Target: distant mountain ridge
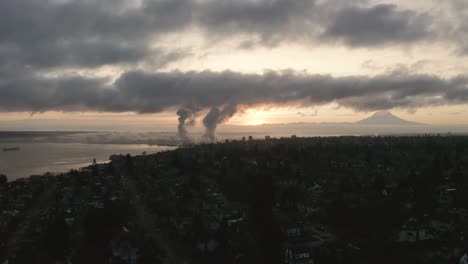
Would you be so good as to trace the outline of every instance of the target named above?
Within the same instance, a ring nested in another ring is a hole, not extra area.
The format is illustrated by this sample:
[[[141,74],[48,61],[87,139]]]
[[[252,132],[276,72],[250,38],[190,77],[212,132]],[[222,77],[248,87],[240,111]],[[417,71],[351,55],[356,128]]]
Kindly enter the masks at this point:
[[[409,121],[402,119],[388,111],[380,111],[375,113],[371,116],[362,120],[356,122],[353,124],[360,125],[393,125],[404,126],[413,125],[411,126],[420,125],[425,125],[420,123]]]
[[[427,126],[427,124],[414,122],[403,119],[395,115],[388,111],[378,111],[371,116],[367,118],[358,121],[352,122],[332,122],[310,123],[305,122],[283,123],[265,123],[258,126],[285,126],[289,125],[298,126],[311,126],[309,125],[318,126],[331,126],[335,125],[344,126],[363,125],[367,125],[372,126],[372,125],[379,126],[391,125],[402,126]]]

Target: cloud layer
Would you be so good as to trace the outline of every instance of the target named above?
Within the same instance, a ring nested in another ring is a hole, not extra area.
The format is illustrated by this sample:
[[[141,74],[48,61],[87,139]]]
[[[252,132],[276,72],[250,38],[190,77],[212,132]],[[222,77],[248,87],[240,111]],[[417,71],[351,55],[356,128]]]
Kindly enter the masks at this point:
[[[431,36],[428,26],[431,21],[428,16],[419,14],[413,11],[405,10],[400,10],[394,5],[388,5],[382,4],[374,6],[362,8],[354,7],[348,7],[341,10],[337,13],[336,18],[326,30],[323,36],[332,38],[341,39],[347,44],[353,46],[369,46],[387,44],[410,43],[425,39]]]
[[[160,61],[160,66],[182,57],[173,55],[174,50],[163,50],[154,46],[168,34],[181,33],[191,28],[198,28],[208,43],[216,43],[211,40],[227,39],[237,36],[245,37],[251,45],[261,45],[274,46],[283,43],[301,43],[309,45],[333,43],[355,47],[379,47],[383,45],[406,45],[423,41],[444,41],[458,46],[460,51],[467,51],[466,5],[460,0],[450,0],[453,7],[448,16],[452,25],[456,25],[450,32],[438,25],[443,23],[437,15],[403,8],[393,4],[376,4],[363,0],[356,1],[332,0],[327,1],[309,0],[202,0],[150,0],[134,1],[112,0],[9,0],[0,2],[0,60],[2,64],[25,65],[38,68],[61,67],[94,67],[112,64],[132,64],[147,60]]]
[[[275,105],[314,106],[333,102],[345,107],[365,111],[396,108],[415,108],[423,106],[468,103],[467,75],[448,79],[437,76],[408,73],[391,73],[374,77],[362,76],[337,77],[302,73],[293,70],[260,74],[251,74],[229,71],[165,72],[148,70],[159,68],[190,55],[187,51],[177,49],[177,43],[162,44],[167,37],[177,35],[177,42],[184,42],[185,32],[197,32],[207,49],[229,40],[243,41],[239,48],[272,47],[293,43],[308,46],[337,45],[349,48],[379,49],[383,47],[403,48],[426,43],[438,43],[448,48],[454,48],[462,55],[468,54],[468,7],[463,0],[448,0],[446,13],[406,8],[394,3],[376,3],[369,0],[234,0],[41,0],[0,0],[0,112],[16,111],[39,112],[52,110],[61,111],[90,111],[156,113],[169,109],[179,109],[179,132],[186,136],[186,126],[191,124],[193,116],[202,111],[209,111],[204,120],[209,138],[217,124],[227,119],[242,108],[261,105]],[[108,65],[118,68],[124,74],[101,79],[86,75],[57,75],[62,70],[92,71],[97,68]]]
[[[396,73],[371,77],[362,76],[336,77],[325,75],[316,75],[290,71],[276,72],[272,71],[261,74],[245,74],[231,71],[219,72],[204,71],[200,72],[161,72],[151,73],[140,71],[131,71],[123,74],[113,83],[109,85],[107,79],[86,78],[82,77],[46,78],[33,75],[0,80],[0,111],[22,111],[37,112],[53,110],[74,111],[94,111],[155,113],[179,107],[183,107],[193,112],[219,107],[228,107],[232,108],[265,105],[290,105],[305,106],[320,105],[334,102],[342,106],[364,111],[388,109],[397,107],[406,108],[415,108],[423,106],[468,103],[468,76],[445,79],[430,75],[413,75],[409,73]],[[187,118],[192,114],[183,113]]]

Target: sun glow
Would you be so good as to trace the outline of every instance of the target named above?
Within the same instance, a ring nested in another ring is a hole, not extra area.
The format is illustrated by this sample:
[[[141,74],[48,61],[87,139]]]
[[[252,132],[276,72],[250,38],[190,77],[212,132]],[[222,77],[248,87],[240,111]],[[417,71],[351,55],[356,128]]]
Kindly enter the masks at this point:
[[[245,125],[252,126],[256,126],[261,125],[266,123],[265,120],[255,118],[251,118],[253,119],[250,119],[246,121]]]

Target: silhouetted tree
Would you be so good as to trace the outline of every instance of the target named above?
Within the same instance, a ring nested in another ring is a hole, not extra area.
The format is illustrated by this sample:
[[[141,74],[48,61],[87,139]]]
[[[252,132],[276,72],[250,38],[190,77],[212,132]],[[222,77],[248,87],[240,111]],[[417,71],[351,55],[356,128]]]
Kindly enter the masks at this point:
[[[461,161],[465,154],[466,149],[466,145],[461,143],[457,143],[455,149],[455,158],[457,162]]]
[[[251,192],[250,211],[251,220],[253,225],[253,230],[257,235],[260,245],[259,245],[264,259],[264,263],[278,263],[281,258],[280,232],[274,217],[272,209],[273,203],[273,186],[272,177],[261,172],[260,174],[254,175],[252,181],[253,183]]]
[[[46,254],[50,258],[56,261],[61,260],[59,261],[64,261],[66,252],[69,246],[69,230],[67,225],[62,214],[56,216],[55,220],[51,222],[48,228],[45,236],[43,240],[43,248],[42,252]]]
[[[162,260],[165,255],[164,251],[154,240],[149,237],[146,237],[142,245],[140,255],[140,263],[162,263],[161,258]]]
[[[112,176],[116,176],[116,172],[112,162],[108,163],[107,164],[105,167],[105,172]]]
[[[92,167],[92,175],[95,177],[99,176],[99,170],[98,166],[96,162],[96,161],[95,157],[93,160]]]
[[[129,154],[127,154],[125,158],[125,168],[127,172],[132,172],[134,167],[131,155]]]
[[[8,181],[8,179],[6,175],[2,174],[0,174],[0,186],[3,185],[5,185]]]

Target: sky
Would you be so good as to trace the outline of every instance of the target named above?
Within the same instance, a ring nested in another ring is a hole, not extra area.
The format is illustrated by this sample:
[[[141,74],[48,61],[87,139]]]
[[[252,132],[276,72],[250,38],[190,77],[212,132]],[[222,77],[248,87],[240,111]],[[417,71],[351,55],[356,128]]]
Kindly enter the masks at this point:
[[[464,0],[433,1],[429,0],[398,1],[354,0],[55,0],[0,0],[0,130],[106,130],[113,129],[178,130],[183,135],[194,123],[214,131],[218,125],[256,125],[264,123],[327,122],[353,122],[371,115],[374,111],[389,110],[403,118],[422,123],[441,125],[466,124],[468,116],[468,2]]]

